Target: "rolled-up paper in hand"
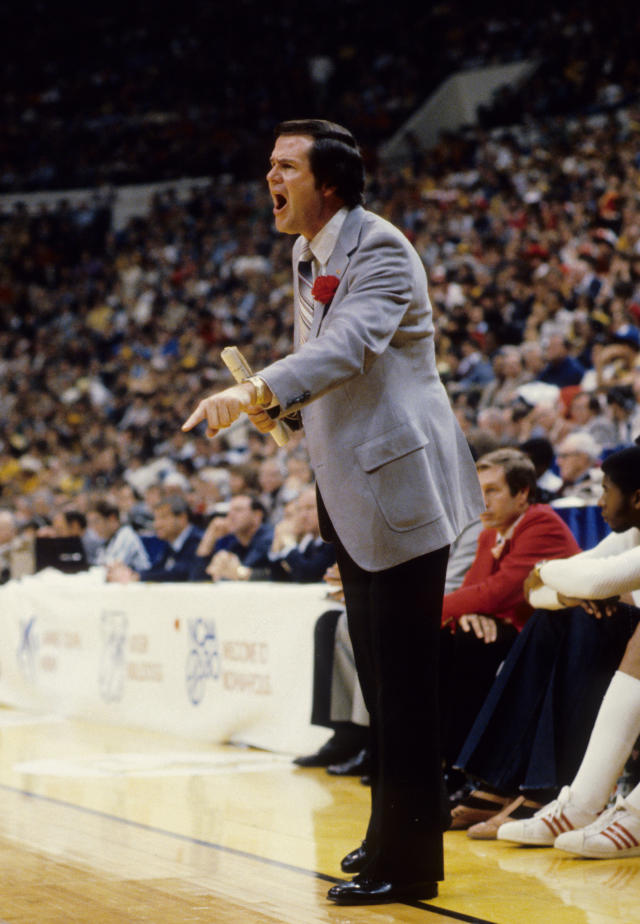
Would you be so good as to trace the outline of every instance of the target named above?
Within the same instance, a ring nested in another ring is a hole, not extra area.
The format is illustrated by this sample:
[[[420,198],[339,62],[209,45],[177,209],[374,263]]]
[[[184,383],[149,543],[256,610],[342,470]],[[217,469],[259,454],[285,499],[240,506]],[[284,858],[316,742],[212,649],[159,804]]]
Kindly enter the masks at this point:
[[[221,352],[221,358],[231,373],[236,382],[241,382],[252,375],[253,373],[246,359],[238,348],[233,347],[225,347]],[[279,420],[273,429],[268,432],[279,446],[283,446],[287,444],[289,439],[289,433],[286,427]]]

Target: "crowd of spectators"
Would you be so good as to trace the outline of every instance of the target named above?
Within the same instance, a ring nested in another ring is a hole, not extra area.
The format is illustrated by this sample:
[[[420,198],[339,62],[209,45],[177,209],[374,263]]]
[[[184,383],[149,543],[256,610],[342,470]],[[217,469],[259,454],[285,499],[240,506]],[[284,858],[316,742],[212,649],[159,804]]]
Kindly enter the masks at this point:
[[[227,343],[239,344],[256,369],[290,349],[292,318],[289,239],[276,235],[262,173],[286,74],[287,114],[311,99],[351,126],[371,153],[367,204],[403,228],[426,264],[436,322],[439,366],[463,429],[480,454],[501,445],[537,446],[541,499],[570,495],[594,500],[602,456],[640,434],[640,110],[619,103],[634,99],[633,12],[621,6],[619,19],[578,2],[562,14],[543,2],[531,20],[496,1],[478,17],[460,13],[456,0],[413,15],[413,30],[392,27],[406,13],[401,4],[379,17],[357,0],[339,6],[330,53],[314,28],[314,18],[288,3],[270,12],[247,0],[243,52],[252,55],[252,69],[232,60],[237,14],[205,3],[149,16],[116,3],[102,11],[76,14],[85,39],[80,48],[61,18],[30,31],[29,5],[5,14],[15,38],[23,36],[33,54],[4,57],[5,91],[0,186],[13,190],[88,185],[96,190],[76,206],[63,199],[34,213],[20,203],[0,211],[0,505],[12,514],[17,528],[48,529],[62,511],[88,514],[100,501],[116,506],[124,524],[151,529],[155,491],[185,496],[200,529],[237,494],[259,495],[268,522],[277,524],[287,504],[312,478],[300,433],[284,452],[242,422],[215,440],[180,433],[180,425],[202,394],[229,381],[218,352]],[[550,64],[534,78],[536,106],[521,106],[526,119],[506,128],[489,128],[497,120],[483,112],[480,127],[463,129],[401,170],[376,164],[375,147],[422,99],[430,86],[455,68],[541,55]],[[156,195],[149,213],[114,231],[109,193],[101,183],[204,173],[219,177],[181,197],[172,189]],[[564,68],[568,118],[559,118],[548,89]],[[442,37],[432,55],[415,53],[428,33]],[[616,35],[599,70],[593,64],[615,22]],[[379,50],[365,69],[356,54],[363,45]],[[218,68],[224,93],[210,91]]]
[[[141,498],[153,483],[182,490],[201,519],[242,489],[268,494],[259,479],[260,464],[273,455],[285,478],[303,484],[311,479],[301,434],[283,451],[242,423],[214,440],[181,434],[180,425],[202,394],[229,381],[218,352],[227,343],[239,344],[257,369],[289,350],[292,320],[290,241],[273,231],[270,201],[263,181],[229,184],[224,179],[195,190],[182,202],[172,190],[157,195],[147,218],[133,219],[121,232],[110,229],[108,203],[98,197],[75,207],[66,203],[32,214],[19,204],[0,216],[0,501],[24,523],[53,516],[70,503],[84,511],[107,494],[127,490]],[[590,449],[590,469],[612,449],[640,433],[640,112],[624,108],[615,113],[509,131],[464,130],[455,146],[441,146],[419,172],[378,170],[371,176],[367,202],[406,231],[427,266],[436,323],[439,366],[464,430],[481,450],[545,438],[555,451],[574,430],[588,430],[597,446]]]
[[[637,94],[637,16],[632,5],[616,0],[603,7],[586,0],[576,0],[562,9],[550,0],[514,6],[501,0],[487,0],[478,10],[458,0],[418,6],[405,0],[384,6],[360,0],[328,4],[310,0],[304,5],[288,0],[269,6],[249,0],[225,6],[206,0],[193,0],[161,8],[115,0],[104,7],[60,3],[53,17],[42,0],[29,0],[20,4],[6,4],[0,16],[5,45],[0,60],[0,115],[4,129],[0,141],[0,192],[79,188],[226,173],[240,180],[257,175],[269,150],[255,147],[255,134],[267,139],[274,124],[294,112],[322,112],[330,104],[332,117],[353,129],[373,166],[377,149],[453,71],[526,59],[538,63],[534,74],[523,87],[504,87],[481,112],[483,124],[490,126],[618,104]]]

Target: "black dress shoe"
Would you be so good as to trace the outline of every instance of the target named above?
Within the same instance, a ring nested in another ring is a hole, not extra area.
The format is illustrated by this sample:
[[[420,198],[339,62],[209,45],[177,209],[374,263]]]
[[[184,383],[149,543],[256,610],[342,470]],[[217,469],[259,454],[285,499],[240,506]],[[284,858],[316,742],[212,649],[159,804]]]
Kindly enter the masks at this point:
[[[349,905],[375,904],[419,900],[425,900],[435,898],[438,893],[438,882],[426,881],[407,883],[395,883],[389,880],[373,879],[362,876],[355,876],[353,880],[337,884],[328,891],[327,897],[338,904]]]
[[[349,874],[353,874],[361,872],[367,862],[368,858],[366,846],[366,842],[363,841],[361,845],[346,855],[342,860],[340,865],[343,872]]]
[[[347,775],[361,776],[370,772],[370,754],[368,749],[361,749],[358,753],[341,763],[336,762],[327,767],[327,772],[332,775],[344,776]]]
[[[338,764],[352,757],[354,750],[354,746],[338,742],[331,738],[314,754],[306,756],[296,757],[292,762],[301,767],[328,767],[333,764]]]

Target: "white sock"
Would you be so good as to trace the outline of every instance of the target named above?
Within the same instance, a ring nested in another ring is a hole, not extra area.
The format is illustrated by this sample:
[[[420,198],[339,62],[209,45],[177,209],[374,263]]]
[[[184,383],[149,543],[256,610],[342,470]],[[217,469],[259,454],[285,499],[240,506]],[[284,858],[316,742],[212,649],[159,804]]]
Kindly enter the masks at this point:
[[[619,776],[640,732],[640,680],[618,670],[612,679],[603,699],[582,763],[570,788],[572,800],[585,809],[597,813],[603,809]]]

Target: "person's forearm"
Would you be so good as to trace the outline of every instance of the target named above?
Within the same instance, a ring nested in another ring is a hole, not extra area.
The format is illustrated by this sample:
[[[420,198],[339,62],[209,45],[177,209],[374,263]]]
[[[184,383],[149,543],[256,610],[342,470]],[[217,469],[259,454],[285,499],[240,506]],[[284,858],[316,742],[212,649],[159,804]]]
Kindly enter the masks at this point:
[[[556,591],[544,585],[542,585],[529,593],[528,602],[535,609],[541,609],[554,610],[563,608],[559,602]]]
[[[604,558],[598,558],[577,556],[570,559],[547,562],[540,567],[540,576],[545,585],[555,592],[571,597],[583,599],[601,599],[626,593],[640,588],[640,546],[622,553]]]

